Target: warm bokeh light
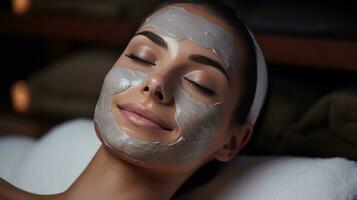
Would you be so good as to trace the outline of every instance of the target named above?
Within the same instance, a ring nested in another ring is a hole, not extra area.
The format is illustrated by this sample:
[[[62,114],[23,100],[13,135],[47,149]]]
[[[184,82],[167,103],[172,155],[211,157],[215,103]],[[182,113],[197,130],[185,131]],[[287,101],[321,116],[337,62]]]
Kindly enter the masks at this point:
[[[11,98],[13,106],[15,110],[16,111],[20,113],[24,113],[28,112],[30,103],[31,93],[30,95],[30,90],[26,82],[21,80],[14,83],[11,89]]]
[[[30,0],[12,0],[12,9],[15,14],[20,15],[25,14],[29,9],[31,4]]]

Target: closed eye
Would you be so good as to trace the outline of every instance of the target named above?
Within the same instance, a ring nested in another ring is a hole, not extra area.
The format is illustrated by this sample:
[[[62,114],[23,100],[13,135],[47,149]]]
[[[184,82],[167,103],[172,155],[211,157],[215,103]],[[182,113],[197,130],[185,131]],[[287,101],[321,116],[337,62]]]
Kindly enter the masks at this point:
[[[155,63],[149,61],[134,54],[127,54],[126,57],[127,57],[133,60],[133,61],[148,65],[155,65]]]
[[[197,83],[196,82],[189,79],[185,77],[183,78],[196,88],[198,89],[205,94],[209,96],[215,96],[216,94],[215,92],[208,88]]]

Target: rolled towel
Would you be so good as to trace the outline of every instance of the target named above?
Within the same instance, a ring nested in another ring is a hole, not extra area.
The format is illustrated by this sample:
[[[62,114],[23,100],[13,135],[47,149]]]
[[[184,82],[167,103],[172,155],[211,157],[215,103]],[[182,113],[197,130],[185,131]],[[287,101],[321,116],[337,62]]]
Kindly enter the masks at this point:
[[[237,200],[316,200],[357,200],[357,163],[343,158],[331,158],[327,159],[317,158],[291,157],[269,157],[239,156],[223,168],[221,170],[216,177],[206,184],[191,191],[179,199],[202,199]]]
[[[40,140],[34,142],[25,154],[17,153],[13,155],[14,151],[6,150],[8,156],[1,158],[0,163],[15,159],[11,157],[19,157],[21,161],[16,163],[19,165],[11,171],[9,170],[0,173],[1,177],[17,187],[26,191],[39,194],[52,194],[65,191],[74,181],[86,167],[100,146],[100,142],[96,136],[92,120],[84,119],[76,119],[57,126],[44,135]],[[26,149],[20,145],[14,145],[12,149],[20,148],[21,149]],[[5,145],[10,147],[10,143]]]
[[[318,158],[269,156],[240,156],[227,163],[212,180],[201,186],[194,189],[180,197],[181,199],[257,200],[353,200],[357,200],[357,163],[343,158]],[[23,145],[27,149],[26,145],[31,146],[28,152],[20,151],[25,154],[18,153],[20,159],[14,159],[19,167],[13,168],[9,182],[20,188],[30,192],[41,194],[50,194],[62,192],[67,189],[86,167],[100,145],[94,131],[93,120],[77,119],[55,127],[40,140],[36,142]],[[8,151],[7,158],[0,155],[0,164],[14,156]],[[0,150],[11,146],[11,142],[5,145],[0,141]]]

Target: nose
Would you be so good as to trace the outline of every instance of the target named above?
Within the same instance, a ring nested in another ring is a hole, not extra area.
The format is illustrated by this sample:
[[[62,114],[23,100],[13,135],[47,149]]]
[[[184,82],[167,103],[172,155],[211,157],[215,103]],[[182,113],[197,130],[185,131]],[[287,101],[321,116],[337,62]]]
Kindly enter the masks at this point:
[[[144,94],[149,95],[157,101],[161,103],[167,104],[171,102],[172,98],[171,92],[169,91],[169,87],[165,85],[163,78],[159,75],[153,75],[146,81],[144,83],[141,89],[141,93]]]

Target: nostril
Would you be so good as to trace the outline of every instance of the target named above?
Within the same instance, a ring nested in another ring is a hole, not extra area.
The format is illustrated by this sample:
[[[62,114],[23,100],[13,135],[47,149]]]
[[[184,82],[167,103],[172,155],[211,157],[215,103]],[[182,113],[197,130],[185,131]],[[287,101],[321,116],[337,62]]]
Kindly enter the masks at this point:
[[[148,92],[149,91],[149,87],[147,86],[145,87],[144,87],[143,91]]]
[[[156,94],[159,99],[159,100],[163,100],[164,98],[163,94],[159,92],[156,92]]]

